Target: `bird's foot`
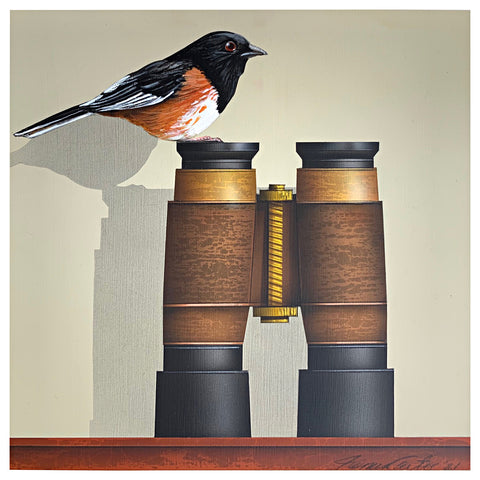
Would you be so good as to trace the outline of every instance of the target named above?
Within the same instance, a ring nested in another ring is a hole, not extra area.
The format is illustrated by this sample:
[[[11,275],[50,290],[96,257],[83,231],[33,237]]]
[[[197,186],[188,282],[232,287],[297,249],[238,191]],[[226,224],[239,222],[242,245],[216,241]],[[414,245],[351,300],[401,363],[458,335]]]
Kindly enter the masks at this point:
[[[197,141],[214,142],[222,142],[223,144],[223,140],[218,137],[204,136],[200,137],[199,137],[187,139],[184,141],[189,141],[193,142]]]

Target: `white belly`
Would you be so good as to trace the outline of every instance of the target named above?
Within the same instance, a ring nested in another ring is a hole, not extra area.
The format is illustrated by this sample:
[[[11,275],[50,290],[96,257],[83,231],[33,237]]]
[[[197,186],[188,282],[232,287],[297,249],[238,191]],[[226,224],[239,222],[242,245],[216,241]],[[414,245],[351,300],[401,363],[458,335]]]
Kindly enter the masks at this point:
[[[205,96],[199,101],[195,101],[187,112],[178,119],[171,129],[171,133],[168,137],[169,140],[178,140],[191,138],[199,134],[209,127],[218,117],[217,103],[218,93],[212,88],[205,91]]]

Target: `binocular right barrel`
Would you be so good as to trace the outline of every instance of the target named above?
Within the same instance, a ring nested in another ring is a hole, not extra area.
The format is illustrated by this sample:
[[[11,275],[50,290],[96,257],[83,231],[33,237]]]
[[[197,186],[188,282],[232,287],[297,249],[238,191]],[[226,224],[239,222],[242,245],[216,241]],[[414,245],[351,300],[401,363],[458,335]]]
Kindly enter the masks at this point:
[[[308,369],[299,371],[298,436],[345,436],[385,437],[393,436],[393,369],[387,369],[386,325],[387,319],[383,218],[382,204],[378,199],[377,172],[372,160],[378,149],[378,142],[320,142],[316,143],[297,143],[297,152],[303,159],[302,168],[298,169],[296,198],[299,263],[300,302],[308,347]]]

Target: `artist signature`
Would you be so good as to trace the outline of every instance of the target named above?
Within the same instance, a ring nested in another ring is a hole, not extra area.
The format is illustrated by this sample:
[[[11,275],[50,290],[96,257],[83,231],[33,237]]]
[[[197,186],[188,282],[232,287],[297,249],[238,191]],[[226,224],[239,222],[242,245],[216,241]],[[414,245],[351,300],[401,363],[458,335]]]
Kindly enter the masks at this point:
[[[460,462],[449,462],[443,459],[430,454],[423,457],[416,455],[411,455],[400,457],[386,463],[369,461],[362,454],[337,459],[333,462],[338,465],[338,470],[345,469],[368,470],[434,470],[455,470],[460,466]]]

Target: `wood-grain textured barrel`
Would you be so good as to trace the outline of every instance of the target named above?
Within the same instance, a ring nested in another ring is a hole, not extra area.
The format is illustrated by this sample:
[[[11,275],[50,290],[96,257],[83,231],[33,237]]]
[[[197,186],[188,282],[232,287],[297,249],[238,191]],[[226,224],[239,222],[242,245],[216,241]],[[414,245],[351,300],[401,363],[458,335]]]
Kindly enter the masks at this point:
[[[378,199],[376,168],[355,169],[313,168],[297,170],[297,216],[300,292],[300,304],[308,343],[314,344],[343,343],[384,343],[386,339],[386,290],[383,218],[382,204]]]
[[[164,344],[241,344],[243,340],[251,297],[253,244],[255,224],[256,192],[255,169],[190,169],[176,171],[175,200],[168,204],[165,264],[164,303]]]
[[[386,296],[382,205],[380,202],[364,204],[297,204],[301,283],[302,303],[361,302],[386,302]]]
[[[165,345],[174,344],[243,344],[246,326],[246,320],[248,313],[249,306],[220,306],[216,304],[197,306],[165,306],[163,319],[164,325],[163,339]]]
[[[217,342],[242,342],[247,318],[250,296],[255,215],[255,204],[184,204],[170,202],[167,220],[167,228],[164,299],[164,343]]]
[[[249,304],[252,261],[253,238],[255,218],[255,205],[221,204],[210,205],[192,204],[182,204],[171,202],[169,206],[167,221],[164,304],[234,303]]]
[[[306,335],[309,344],[335,344],[340,343],[344,344],[355,343],[386,343],[387,311],[386,304],[344,304],[338,303],[330,305],[322,305],[302,304],[302,311]]]

